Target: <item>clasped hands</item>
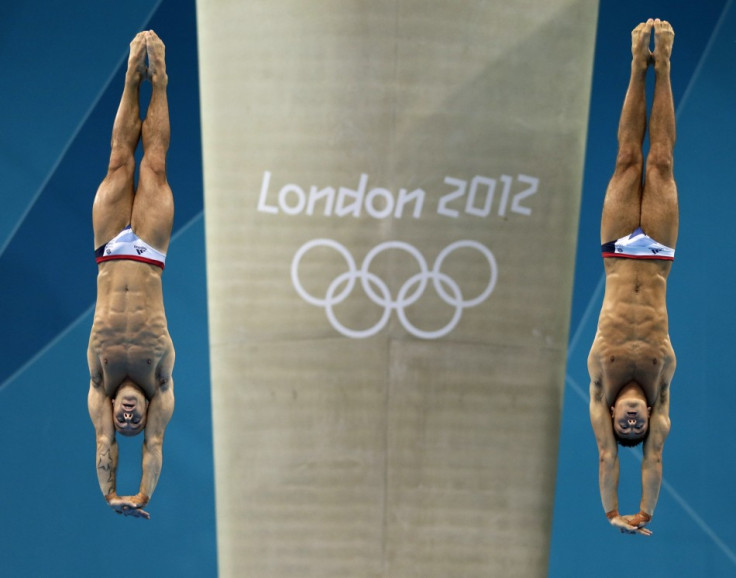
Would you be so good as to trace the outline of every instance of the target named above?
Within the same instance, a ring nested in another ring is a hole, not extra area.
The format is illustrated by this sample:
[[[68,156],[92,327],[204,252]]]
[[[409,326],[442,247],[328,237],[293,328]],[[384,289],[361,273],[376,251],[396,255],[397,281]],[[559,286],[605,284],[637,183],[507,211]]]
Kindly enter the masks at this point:
[[[134,496],[119,496],[113,492],[106,497],[108,505],[117,513],[125,516],[129,516],[141,518],[150,519],[150,514],[142,509],[148,503],[149,498],[143,494],[139,493]]]
[[[619,528],[621,533],[634,534],[640,534],[646,536],[652,535],[652,531],[645,527],[651,520],[651,515],[641,511],[633,515],[620,515],[617,510],[611,510],[605,514],[612,526]]]

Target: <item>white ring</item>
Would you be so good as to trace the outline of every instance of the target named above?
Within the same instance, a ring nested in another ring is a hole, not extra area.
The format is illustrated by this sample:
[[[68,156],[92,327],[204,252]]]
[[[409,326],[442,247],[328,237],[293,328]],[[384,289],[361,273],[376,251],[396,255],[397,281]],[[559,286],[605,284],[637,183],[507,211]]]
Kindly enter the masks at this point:
[[[347,337],[362,338],[373,336],[386,326],[392,310],[396,310],[399,320],[406,331],[417,337],[425,339],[435,339],[446,335],[456,327],[460,320],[464,309],[475,306],[486,300],[494,290],[497,279],[497,265],[493,253],[481,243],[470,240],[462,240],[451,243],[439,253],[430,271],[424,256],[412,245],[399,241],[388,241],[381,243],[368,252],[359,269],[349,251],[339,242],[329,239],[314,239],[306,243],[296,251],[291,266],[291,277],[296,291],[304,300],[313,305],[325,308],[327,317],[334,329]],[[330,281],[324,299],[310,294],[304,288],[299,278],[299,269],[302,259],[307,252],[316,247],[332,248],[344,258],[348,269]],[[443,263],[456,249],[471,248],[481,253],[488,262],[490,274],[488,284],[480,294],[470,299],[465,299],[458,283],[441,270]],[[431,280],[438,296],[448,305],[455,309],[452,318],[444,327],[431,331],[418,329],[407,318],[406,307],[416,303],[425,292],[427,283]],[[415,258],[419,266],[419,272],[411,276],[403,283],[394,299],[386,282],[368,269],[378,254],[391,249],[397,249],[408,253]],[[333,308],[347,299],[352,292],[358,279],[367,297],[374,303],[384,309],[379,321],[371,327],[361,330],[348,328],[337,319]],[[338,293],[338,287],[342,284],[346,285]]]

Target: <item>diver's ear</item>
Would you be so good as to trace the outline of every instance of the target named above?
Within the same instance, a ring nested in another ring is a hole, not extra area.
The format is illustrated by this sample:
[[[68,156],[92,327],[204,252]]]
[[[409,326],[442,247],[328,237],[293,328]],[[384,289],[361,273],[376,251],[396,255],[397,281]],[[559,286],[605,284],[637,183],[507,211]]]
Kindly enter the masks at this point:
[[[648,408],[647,406],[648,413],[648,417],[652,416],[651,415],[652,408],[650,405]]]

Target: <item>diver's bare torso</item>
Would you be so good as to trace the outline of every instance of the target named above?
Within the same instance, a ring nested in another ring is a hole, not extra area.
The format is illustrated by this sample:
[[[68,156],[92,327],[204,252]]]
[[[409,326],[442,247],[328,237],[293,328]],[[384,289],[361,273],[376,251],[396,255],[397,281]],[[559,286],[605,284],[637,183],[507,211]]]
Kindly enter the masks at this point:
[[[663,389],[668,387],[675,370],[675,355],[669,338],[666,305],[666,281],[671,265],[671,261],[655,261],[619,258],[604,259],[606,274],[606,288],[597,331],[588,359],[588,367],[592,382],[599,385],[608,405],[612,405],[623,387],[633,381],[642,388],[649,405],[654,405]]]
[[[149,400],[155,395],[160,385],[168,380],[170,376],[162,374],[161,367],[168,364],[163,363],[173,352],[173,345],[168,332],[163,302],[161,278],[162,271],[159,267],[128,260],[117,260],[99,264],[98,277],[98,295],[88,353],[92,381],[101,386],[108,397],[113,398],[117,389],[126,379],[130,379],[141,388]]]

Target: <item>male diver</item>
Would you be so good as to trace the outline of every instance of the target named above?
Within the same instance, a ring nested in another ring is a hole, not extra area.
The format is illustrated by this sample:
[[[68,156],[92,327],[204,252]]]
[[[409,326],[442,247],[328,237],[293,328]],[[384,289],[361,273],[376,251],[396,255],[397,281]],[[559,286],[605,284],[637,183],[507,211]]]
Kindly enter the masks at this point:
[[[677,191],[673,173],[673,150],[675,142],[675,118],[670,79],[670,62],[674,33],[669,22],[650,19],[633,29],[631,74],[618,129],[618,151],[614,173],[606,190],[601,221],[602,250],[606,280],[605,292],[597,330],[588,359],[590,379],[590,417],[599,452],[599,484],[603,509],[611,524],[625,533],[651,535],[647,525],[652,519],[661,486],[663,445],[670,430],[669,391],[676,364],[675,354],[669,338],[666,304],[666,285],[673,259],[678,232],[678,210]],[[641,474],[642,489],[639,513],[632,515],[619,515],[617,490],[619,473],[618,445],[633,446],[643,442]],[[650,146],[645,171],[642,147],[647,125],[645,90],[646,73],[650,66],[654,67],[655,85],[649,121]],[[650,52],[651,31],[654,35],[654,49]]]
[[[96,433],[96,463],[99,485],[108,504],[115,512],[128,516],[150,518],[144,509],[157,485],[162,465],[162,446],[165,430],[174,410],[174,386],[172,376],[175,355],[165,316],[161,280],[173,222],[173,195],[166,178],[166,158],[170,137],[164,44],[152,30],[140,33],[132,40],[124,88],[112,131],[111,152],[107,174],[97,190],[93,206],[93,227],[98,267],[96,308],[88,348],[90,379],[88,409]],[[133,496],[119,496],[116,491],[116,473],[118,462],[117,432],[131,437],[142,431],[144,435],[142,454],[142,474],[138,493]],[[144,79],[151,79],[152,90],[145,120],[140,120],[139,89]],[[143,145],[137,188],[134,184],[135,164],[134,154],[140,138]]]

